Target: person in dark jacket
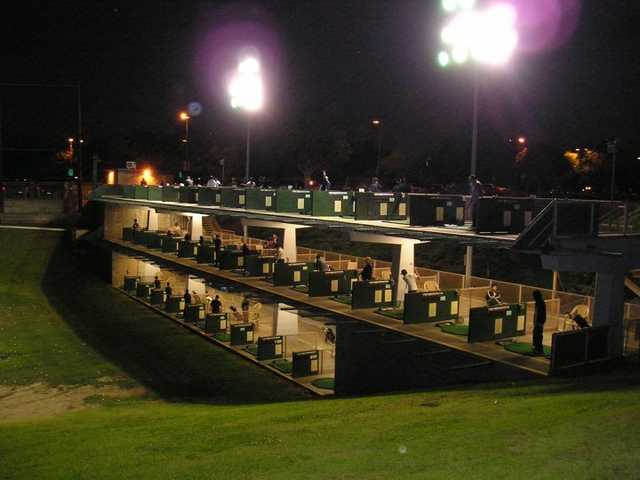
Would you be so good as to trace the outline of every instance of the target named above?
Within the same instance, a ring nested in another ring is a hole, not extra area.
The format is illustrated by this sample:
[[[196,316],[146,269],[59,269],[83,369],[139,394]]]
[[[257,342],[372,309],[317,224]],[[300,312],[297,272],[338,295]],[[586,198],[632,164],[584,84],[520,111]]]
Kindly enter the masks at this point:
[[[214,299],[212,300],[211,305],[211,309],[212,313],[217,314],[221,313],[222,305],[222,304],[219,298],[219,295],[216,295]]]
[[[222,240],[218,234],[216,234],[214,241],[214,246],[216,258],[216,263],[219,263],[220,253],[221,248],[222,244]]]
[[[475,175],[471,175],[469,178],[470,198],[469,203],[471,213],[472,225],[474,227],[476,227],[479,202],[482,195],[482,185]]]
[[[365,265],[362,270],[360,274],[362,281],[368,282],[372,280],[373,274],[373,270],[372,261],[370,257],[366,257],[365,260]]]
[[[186,306],[191,304],[191,299],[192,301],[191,295],[188,290],[187,288],[183,297],[183,298]]]
[[[156,275],[154,279],[154,288],[157,289],[161,289],[161,282],[157,275]]]
[[[170,286],[170,282],[167,282],[165,290],[166,299],[168,300],[168,298],[172,296],[172,287]]]
[[[544,353],[542,341],[543,341],[543,335],[544,325],[546,321],[546,305],[540,291],[536,289],[533,294],[535,305],[534,318],[533,341],[533,351],[537,354],[542,354]]]

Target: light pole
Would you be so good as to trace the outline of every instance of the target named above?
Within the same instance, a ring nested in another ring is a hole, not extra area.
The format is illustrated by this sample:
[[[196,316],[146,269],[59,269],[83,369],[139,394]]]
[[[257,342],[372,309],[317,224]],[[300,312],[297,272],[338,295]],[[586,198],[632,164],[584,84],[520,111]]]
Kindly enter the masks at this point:
[[[372,119],[372,125],[377,128],[378,132],[377,157],[375,173],[377,178],[381,177],[380,176],[381,151],[382,143],[382,121],[379,119]]]
[[[185,122],[185,138],[181,141],[184,143],[185,157],[183,164],[183,171],[190,171],[189,158],[189,121],[191,117],[185,112],[180,112],[179,117],[180,120]]]
[[[235,109],[241,109],[245,111],[247,115],[246,148],[245,183],[249,181],[250,175],[250,155],[251,133],[251,114],[260,111],[263,105],[263,88],[261,74],[261,67],[259,61],[254,57],[249,56],[240,61],[236,71],[229,85],[228,90],[231,107]]]
[[[446,49],[439,52],[436,58],[440,66],[447,67],[452,64],[464,64],[471,60],[475,63],[473,74],[473,112],[470,175],[476,175],[477,167],[478,121],[479,85],[479,65],[497,66],[506,64],[514,52],[518,42],[518,34],[515,28],[516,12],[514,8],[507,4],[495,4],[481,11],[475,8],[475,0],[442,0],[442,6],[444,10],[453,16],[441,31],[441,39]]]
[[[447,67],[452,63],[462,65],[470,59],[474,61],[473,82],[473,107],[470,175],[475,176],[477,171],[479,80],[479,65],[504,65],[512,55],[518,43],[518,34],[515,28],[516,11],[513,6],[506,4],[495,4],[481,10],[475,8],[476,0],[442,0],[442,6],[445,11],[453,16],[441,31],[441,39],[446,49],[438,53],[437,60],[441,67]],[[465,261],[465,286],[471,286],[473,259],[473,246],[467,246]]]
[[[612,167],[610,183],[610,200],[613,201],[615,196],[615,184],[616,168],[617,146],[617,142],[614,138],[614,140],[608,142],[607,146],[607,150],[612,156]]]

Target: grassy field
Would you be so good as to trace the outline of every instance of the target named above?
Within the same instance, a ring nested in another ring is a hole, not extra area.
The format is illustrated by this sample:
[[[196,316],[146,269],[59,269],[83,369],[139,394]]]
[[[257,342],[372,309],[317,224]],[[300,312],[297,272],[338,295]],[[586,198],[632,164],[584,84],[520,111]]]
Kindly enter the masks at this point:
[[[82,268],[89,259],[73,260],[54,233],[0,231],[3,252],[0,264],[0,393],[0,414],[11,391],[38,382],[50,387],[103,385],[106,378],[123,389],[145,387],[147,394],[119,399],[92,394],[85,399],[86,408],[44,417],[0,420],[0,479],[164,478],[197,479],[407,479],[452,478],[529,479],[640,478],[640,376],[636,365],[629,365],[614,375],[565,380],[456,388],[357,398],[315,400],[293,385],[192,335],[111,289]]]

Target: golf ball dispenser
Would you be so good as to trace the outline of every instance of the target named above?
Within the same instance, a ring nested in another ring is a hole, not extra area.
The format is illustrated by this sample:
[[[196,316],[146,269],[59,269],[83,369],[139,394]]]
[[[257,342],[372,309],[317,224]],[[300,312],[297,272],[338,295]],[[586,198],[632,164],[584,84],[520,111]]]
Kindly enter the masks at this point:
[[[178,251],[179,242],[180,242],[182,238],[169,236],[167,235],[162,243],[162,253],[177,253]]]
[[[272,211],[275,210],[277,190],[273,189],[246,189],[246,208],[248,209]]]
[[[352,301],[352,309],[364,308],[385,307],[393,306],[393,290],[390,281],[372,281],[368,282],[360,281],[353,282]]]
[[[526,314],[524,306],[517,304],[506,304],[493,307],[486,307],[472,308],[470,311],[468,341],[470,343],[495,340],[525,335],[526,328]]]
[[[152,289],[150,295],[150,304],[155,306],[160,305],[164,303],[164,293],[162,289]]]
[[[142,282],[138,282],[136,288],[136,297],[142,298],[146,298],[150,297],[151,293],[152,285],[151,283]]]
[[[362,192],[355,192],[355,220],[405,220],[407,217],[408,198],[406,193],[384,193]]]
[[[207,243],[208,244],[198,246],[198,250],[196,258],[197,263],[206,264],[211,264],[216,262],[216,251],[214,245]]]
[[[309,271],[309,296],[314,297],[348,294],[352,292],[352,285],[357,279],[357,270],[341,270],[321,272],[317,270]]]
[[[162,202],[171,202],[180,203],[180,187],[166,186],[162,188]]]
[[[184,322],[196,323],[205,319],[205,310],[204,305],[200,304],[193,304],[189,305],[186,305],[184,311]]]
[[[533,220],[534,204],[534,199],[498,197],[481,197],[477,206],[476,232],[498,232],[519,233]]]
[[[133,242],[134,236],[134,229],[131,227],[123,227],[122,230],[122,239],[125,241]]]
[[[439,291],[435,292],[418,292],[406,293],[404,299],[404,312],[403,323],[408,324],[436,322],[450,320],[454,321],[458,319],[459,311],[459,300],[457,291]]]
[[[452,196],[444,197],[440,195],[418,194],[409,194],[410,216],[410,224],[416,226],[431,226],[458,225],[464,225],[465,217],[465,203],[463,197],[459,196]]]
[[[244,256],[242,250],[234,250],[226,248],[220,252],[219,265],[220,270],[228,270],[243,269],[245,265],[245,261]]]
[[[248,276],[269,276],[273,275],[275,259],[274,256],[250,255],[245,257],[245,269]]]
[[[303,262],[288,263],[282,262],[276,262],[274,266],[274,274],[273,278],[274,286],[290,286],[307,285],[309,276],[309,271],[310,269],[308,264]]]
[[[228,318],[226,313],[219,314],[210,314],[206,316],[205,321],[205,332],[208,333],[213,334],[222,332],[226,332],[228,327]]]
[[[249,344],[254,342],[254,324],[250,323],[238,323],[231,326],[230,342],[232,346]]]
[[[178,257],[185,258],[193,258],[197,255],[198,251],[198,243],[193,241],[181,240],[178,246]]]
[[[125,276],[124,279],[124,290],[128,292],[135,292],[137,291],[137,287],[138,277],[136,276]]]
[[[259,337],[257,345],[257,353],[256,357],[258,361],[283,358],[284,352],[284,336],[270,336],[268,337]]]
[[[296,378],[317,375],[320,373],[320,352],[317,350],[305,351],[293,352],[292,357],[292,377]]]
[[[198,204],[204,206],[221,206],[221,190],[218,188],[207,187],[199,188],[198,199]]]
[[[221,196],[221,206],[231,208],[245,208],[246,204],[246,190],[237,188],[220,188]]]
[[[184,302],[184,298],[181,296],[171,296],[166,299],[166,313],[172,313],[176,314],[183,311],[185,306]]]
[[[186,187],[179,187],[179,197],[178,201],[181,203],[198,204],[198,188],[194,187]]]
[[[326,191],[316,190],[312,192],[312,210],[311,214],[314,216],[353,216],[353,192],[333,191]]]
[[[291,190],[281,189],[277,191],[276,200],[276,205],[275,212],[290,213],[311,214],[312,210],[312,192],[308,190]]]

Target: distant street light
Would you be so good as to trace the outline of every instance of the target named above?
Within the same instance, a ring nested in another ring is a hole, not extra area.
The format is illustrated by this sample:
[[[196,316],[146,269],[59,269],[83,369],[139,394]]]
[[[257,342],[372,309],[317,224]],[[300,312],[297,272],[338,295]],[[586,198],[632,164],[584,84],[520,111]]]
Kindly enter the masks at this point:
[[[526,142],[526,138],[522,136],[519,136],[517,140],[519,144],[524,145]]]
[[[237,71],[233,77],[228,87],[228,92],[230,96],[230,104],[232,108],[244,110],[247,114],[246,156],[245,175],[245,183],[249,181],[250,175],[250,155],[251,133],[251,114],[260,111],[263,105],[263,87],[261,75],[261,67],[259,61],[253,57],[246,57],[238,63]]]
[[[185,145],[184,149],[185,151],[185,158],[183,164],[183,171],[190,171],[189,158],[189,120],[192,118],[185,112],[179,112],[179,119],[185,122],[185,137],[181,140]]]
[[[479,84],[478,79],[478,65],[503,65],[510,59],[518,43],[518,33],[515,28],[516,12],[513,6],[505,4],[494,4],[483,10],[475,9],[475,0],[442,0],[442,8],[454,16],[443,28],[441,32],[441,39],[446,48],[437,54],[438,64],[443,67],[447,67],[452,64],[463,64],[471,60],[476,64],[473,75],[473,119],[470,174],[475,176],[477,163],[478,107]]]
[[[377,158],[375,171],[376,177],[380,177],[381,156],[382,138],[382,121],[379,119],[373,119],[371,123],[375,127],[377,128],[378,132]]]

